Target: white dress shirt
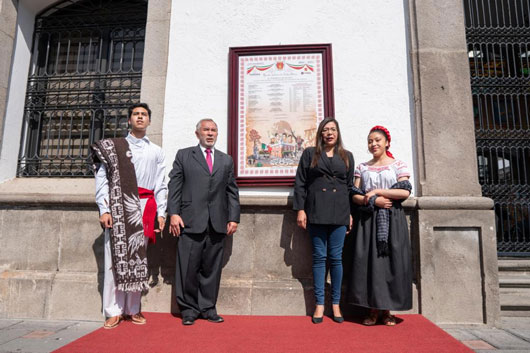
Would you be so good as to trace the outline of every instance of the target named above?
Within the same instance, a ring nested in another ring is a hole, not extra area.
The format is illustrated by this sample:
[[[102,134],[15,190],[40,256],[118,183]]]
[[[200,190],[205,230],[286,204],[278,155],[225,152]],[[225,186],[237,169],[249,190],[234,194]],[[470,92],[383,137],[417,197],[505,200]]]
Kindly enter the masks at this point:
[[[146,135],[141,140],[129,134],[126,138],[128,142],[132,155],[132,162],[134,166],[138,187],[154,191],[154,195],[157,205],[157,212],[158,216],[165,217],[167,202],[167,185],[165,181],[165,157],[164,153],[160,147],[150,141]],[[95,176],[96,186],[96,202],[100,211],[100,215],[109,212],[109,189],[105,166],[102,164]]]

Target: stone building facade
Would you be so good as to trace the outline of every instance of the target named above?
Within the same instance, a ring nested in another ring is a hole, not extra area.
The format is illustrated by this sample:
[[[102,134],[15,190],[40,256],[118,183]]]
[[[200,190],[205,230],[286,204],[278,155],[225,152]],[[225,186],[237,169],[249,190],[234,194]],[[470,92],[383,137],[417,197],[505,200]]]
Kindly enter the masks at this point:
[[[405,204],[409,217],[415,264],[414,310],[437,323],[462,323],[496,325],[499,318],[499,306],[495,220],[492,200],[482,197],[478,176],[468,58],[464,25],[464,8],[461,0],[437,1],[406,0],[399,2],[381,0],[355,5],[345,0],[331,2],[269,1],[266,10],[260,3],[229,1],[224,4],[185,3],[168,0],[148,0],[140,98],[152,107],[153,119],[147,135],[164,148],[169,169],[176,150],[196,143],[193,134],[195,122],[208,115],[219,121],[219,149],[227,150],[227,102],[228,48],[256,45],[331,43],[333,47],[336,118],[341,121],[345,142],[358,161],[368,160],[364,139],[371,125],[383,124],[393,131],[393,152],[412,166],[415,193]],[[18,176],[21,142],[24,137],[24,113],[36,18],[52,6],[74,4],[78,1],[30,0],[0,0],[0,127],[0,241],[0,316],[8,318],[99,319],[101,315],[102,234],[97,221],[98,214],[94,201],[94,182],[92,178],[56,177],[41,178]],[[291,210],[290,187],[264,188],[241,187],[242,218],[237,234],[228,240],[219,303],[220,313],[263,315],[304,315],[312,310],[311,265],[310,243],[307,235],[296,227],[295,213]],[[143,298],[143,311],[177,311],[169,285],[158,285]]]

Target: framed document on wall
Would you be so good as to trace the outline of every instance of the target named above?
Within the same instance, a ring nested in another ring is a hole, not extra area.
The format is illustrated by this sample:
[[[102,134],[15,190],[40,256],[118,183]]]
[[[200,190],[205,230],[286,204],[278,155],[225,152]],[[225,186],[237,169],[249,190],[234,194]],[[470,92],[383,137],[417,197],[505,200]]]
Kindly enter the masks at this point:
[[[334,116],[332,59],[331,44],[313,44],[309,45],[291,45],[229,48],[229,152],[234,159],[236,179],[240,186],[292,186],[298,163],[304,149],[313,146],[318,123],[328,116]]]

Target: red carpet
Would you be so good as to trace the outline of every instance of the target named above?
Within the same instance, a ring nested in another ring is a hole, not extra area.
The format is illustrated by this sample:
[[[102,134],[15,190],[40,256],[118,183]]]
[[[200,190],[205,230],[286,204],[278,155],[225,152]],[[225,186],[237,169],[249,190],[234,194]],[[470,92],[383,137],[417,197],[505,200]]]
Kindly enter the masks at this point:
[[[194,326],[183,326],[180,319],[169,314],[155,313],[146,313],[147,325],[141,326],[126,322],[111,330],[99,329],[61,348],[57,352],[206,352],[355,352],[423,352],[472,352],[471,350],[420,315],[397,315],[402,321],[394,327],[376,326],[367,328],[356,322],[335,323],[329,318],[324,318],[324,323],[316,325],[312,324],[309,317],[295,316],[224,316],[226,322],[219,324],[210,323],[204,320],[197,320]]]

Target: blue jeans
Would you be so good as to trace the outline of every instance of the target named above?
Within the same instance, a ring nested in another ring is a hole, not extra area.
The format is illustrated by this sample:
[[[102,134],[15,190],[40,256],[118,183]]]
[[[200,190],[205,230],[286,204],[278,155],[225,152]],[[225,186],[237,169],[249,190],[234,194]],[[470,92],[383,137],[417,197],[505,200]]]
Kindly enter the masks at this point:
[[[346,231],[346,226],[330,225],[308,224],[308,230],[312,240],[313,254],[313,264],[312,266],[313,272],[314,292],[317,305],[324,305],[324,288],[326,272],[326,259],[329,257],[332,293],[332,304],[339,304],[340,300],[343,271],[342,262],[342,253]]]

